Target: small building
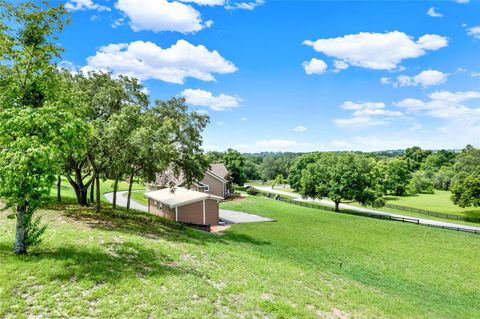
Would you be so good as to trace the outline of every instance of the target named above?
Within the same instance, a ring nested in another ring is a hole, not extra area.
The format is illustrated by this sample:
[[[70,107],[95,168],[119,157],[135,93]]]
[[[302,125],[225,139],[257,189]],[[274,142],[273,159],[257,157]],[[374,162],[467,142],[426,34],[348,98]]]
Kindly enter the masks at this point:
[[[179,187],[173,191],[169,188],[162,189],[145,193],[145,196],[148,200],[148,212],[169,219],[185,223],[199,225],[219,225],[219,202],[224,198],[207,193]]]
[[[210,194],[224,198],[226,198],[228,194],[227,185],[227,179],[228,171],[223,163],[215,163],[210,165],[210,169],[206,171],[202,180],[196,181],[189,187],[189,189]],[[147,184],[147,190],[156,190],[173,187],[186,187],[184,177],[182,173],[176,174],[171,169],[167,169],[164,173],[157,174],[155,182]]]

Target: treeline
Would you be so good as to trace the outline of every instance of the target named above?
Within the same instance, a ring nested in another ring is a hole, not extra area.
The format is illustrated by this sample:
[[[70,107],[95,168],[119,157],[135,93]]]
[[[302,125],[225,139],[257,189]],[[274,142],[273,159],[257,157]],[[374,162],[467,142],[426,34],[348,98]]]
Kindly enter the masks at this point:
[[[31,2],[15,5],[0,2],[0,13],[2,20],[0,32],[0,196],[7,206],[15,211],[16,222],[15,254],[25,254],[28,247],[39,242],[46,227],[33,214],[48,198],[52,187],[57,179],[57,187],[61,187],[61,176],[65,176],[75,191],[79,206],[84,206],[95,203],[95,210],[100,210],[101,199],[100,184],[103,179],[113,179],[115,191],[119,181],[126,180],[130,183],[129,196],[134,179],[153,180],[156,173],[169,167],[175,172],[184,174],[187,184],[202,177],[208,165],[202,149],[202,131],[210,121],[208,117],[188,110],[183,99],[150,102],[141,85],[136,79],[104,73],[72,74],[59,68],[53,61],[59,61],[62,50],[58,45],[57,36],[68,20],[67,12],[63,6],[49,7],[43,3],[38,5]]]
[[[452,194],[452,201],[462,207],[480,205],[480,150],[469,145],[460,151],[442,150],[435,151],[424,150],[416,146],[403,150],[365,153],[359,152],[322,152],[302,154],[296,153],[277,153],[243,154],[231,149],[224,153],[211,152],[206,155],[212,161],[223,161],[236,177],[232,182],[241,186],[248,180],[273,180],[275,184],[288,183],[292,189],[306,196],[316,198],[329,198],[338,204],[343,200],[354,200],[364,204],[380,206],[384,203],[383,196],[390,195],[403,196],[407,194],[432,193],[436,190],[450,190]]]

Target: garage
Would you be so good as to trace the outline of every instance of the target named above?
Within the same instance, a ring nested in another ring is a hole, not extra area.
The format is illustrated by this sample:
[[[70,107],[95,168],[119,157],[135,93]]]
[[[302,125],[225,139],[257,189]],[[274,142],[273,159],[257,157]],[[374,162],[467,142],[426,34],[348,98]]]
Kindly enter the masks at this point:
[[[162,217],[184,223],[198,225],[219,225],[219,202],[224,198],[210,194],[180,187],[173,190],[169,188],[165,188],[160,190],[145,193],[145,196],[148,200],[148,212]]]

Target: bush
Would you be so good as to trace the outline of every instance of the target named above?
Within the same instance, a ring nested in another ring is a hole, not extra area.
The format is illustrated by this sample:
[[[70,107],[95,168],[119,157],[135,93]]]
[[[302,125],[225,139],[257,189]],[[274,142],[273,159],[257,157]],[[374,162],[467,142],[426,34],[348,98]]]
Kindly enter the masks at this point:
[[[256,195],[258,195],[259,191],[255,188],[253,187],[251,187],[246,190],[247,194],[255,196]]]
[[[431,180],[424,171],[418,171],[414,173],[412,178],[409,184],[408,189],[409,193],[414,194],[433,194],[434,190],[433,185]]]
[[[248,188],[244,186],[235,186],[234,189],[236,191],[247,191]]]

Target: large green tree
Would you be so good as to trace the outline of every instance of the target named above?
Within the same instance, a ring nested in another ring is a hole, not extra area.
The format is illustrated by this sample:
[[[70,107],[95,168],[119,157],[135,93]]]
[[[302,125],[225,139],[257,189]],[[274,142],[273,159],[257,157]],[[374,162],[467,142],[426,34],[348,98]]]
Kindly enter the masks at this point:
[[[246,182],[245,163],[245,157],[241,153],[237,151],[232,149],[228,149],[225,153],[223,157],[223,161],[225,165],[229,172],[229,178],[231,183],[236,184],[241,186]]]
[[[380,177],[374,160],[362,155],[351,153],[323,153],[312,163],[308,164],[302,172],[300,193],[306,197],[319,199],[324,197],[332,200],[335,204],[335,210],[338,211],[340,203],[344,200],[351,200],[359,202],[363,205],[382,206],[384,203],[380,183]]]
[[[451,198],[453,202],[461,207],[475,206],[476,207],[480,206],[480,149],[476,149],[470,146],[464,149],[461,154],[458,155],[453,169],[454,171],[454,175],[451,186],[452,197]]]
[[[310,154],[305,154],[299,157],[292,165],[289,170],[288,181],[291,188],[298,192],[301,190],[301,183],[302,173],[305,168],[310,164],[315,162],[321,155],[321,153],[308,153]]]
[[[387,191],[392,193],[398,196],[404,195],[406,191],[411,178],[411,174],[409,170],[408,162],[403,159],[398,158],[389,162],[386,167],[385,174],[385,187]]]
[[[60,56],[61,50],[58,46],[56,35],[61,32],[66,22],[66,10],[62,7],[48,7],[46,3],[36,4],[29,2],[14,6],[0,1],[0,13],[2,20],[0,28],[0,197],[6,201],[7,207],[15,209],[16,215],[16,234],[14,248],[15,254],[25,254],[29,246],[38,243],[45,227],[40,225],[39,219],[34,217],[35,211],[47,196],[59,170],[61,155],[76,148],[81,148],[82,140],[79,135],[84,127],[73,113],[68,101],[72,101],[61,89],[63,80],[52,61]]]

